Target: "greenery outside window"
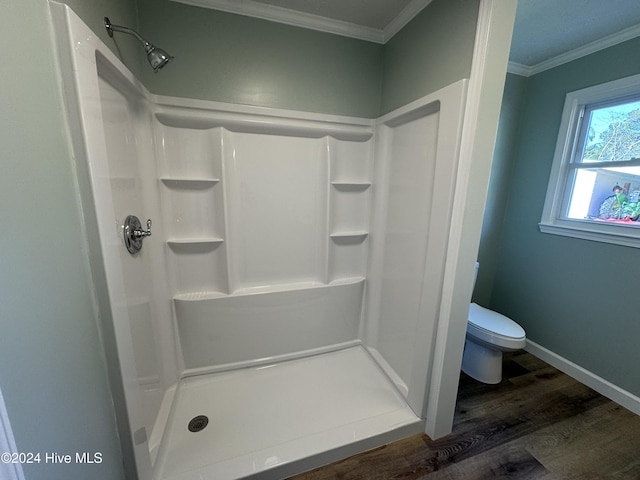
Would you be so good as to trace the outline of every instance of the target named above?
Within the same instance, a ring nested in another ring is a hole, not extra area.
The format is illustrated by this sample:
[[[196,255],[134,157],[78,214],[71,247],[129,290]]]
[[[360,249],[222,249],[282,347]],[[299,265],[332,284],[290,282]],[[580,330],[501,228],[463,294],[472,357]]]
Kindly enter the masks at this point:
[[[567,94],[540,228],[542,232],[631,246],[640,248],[640,74]]]

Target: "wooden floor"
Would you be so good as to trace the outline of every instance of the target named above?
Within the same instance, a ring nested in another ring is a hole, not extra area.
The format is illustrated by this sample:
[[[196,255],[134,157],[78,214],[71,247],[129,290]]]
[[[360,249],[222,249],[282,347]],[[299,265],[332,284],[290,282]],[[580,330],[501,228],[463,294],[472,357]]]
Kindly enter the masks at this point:
[[[505,355],[503,381],[498,385],[481,384],[462,374],[452,434],[433,442],[426,435],[418,435],[291,478],[297,480],[323,480],[328,479],[360,480],[420,479],[475,480],[494,479],[593,480],[597,479],[640,480],[640,418],[533,356],[523,351]]]

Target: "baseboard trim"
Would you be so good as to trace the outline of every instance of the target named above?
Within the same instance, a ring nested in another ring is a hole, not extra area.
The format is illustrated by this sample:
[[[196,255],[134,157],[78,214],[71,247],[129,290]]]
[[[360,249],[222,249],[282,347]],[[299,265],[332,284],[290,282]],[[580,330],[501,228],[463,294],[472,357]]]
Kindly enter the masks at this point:
[[[591,372],[532,341],[527,339],[524,350],[532,354],[599,393],[624,407],[636,414],[640,416],[640,398]]]

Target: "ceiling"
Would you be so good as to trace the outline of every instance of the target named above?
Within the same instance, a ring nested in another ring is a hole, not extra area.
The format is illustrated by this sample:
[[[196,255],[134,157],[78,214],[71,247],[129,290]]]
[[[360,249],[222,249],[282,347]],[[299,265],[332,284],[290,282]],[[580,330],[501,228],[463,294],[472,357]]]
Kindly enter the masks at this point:
[[[640,35],[640,1],[636,0],[519,0],[510,55],[511,62],[533,68],[547,64],[553,66],[598,50]]]
[[[523,74],[531,74],[640,35],[640,0],[519,0],[510,57],[510,67],[522,70]],[[215,0],[172,0],[180,2],[237,13],[329,32],[381,43],[385,43],[418,13],[433,0]]]

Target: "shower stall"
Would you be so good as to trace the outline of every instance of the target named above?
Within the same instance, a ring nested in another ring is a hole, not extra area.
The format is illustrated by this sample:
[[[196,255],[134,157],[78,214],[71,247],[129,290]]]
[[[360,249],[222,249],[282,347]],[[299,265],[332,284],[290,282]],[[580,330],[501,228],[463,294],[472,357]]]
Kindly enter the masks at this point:
[[[235,105],[152,95],[67,6],[51,3],[89,245],[89,254],[124,452],[132,454],[138,478],[162,480],[280,478],[416,433],[443,434],[439,421],[444,385],[458,380],[446,377],[445,357],[452,321],[453,283],[460,270],[458,254],[449,246],[462,234],[452,222],[461,194],[459,157],[468,81],[462,80],[375,120]],[[153,222],[138,232],[140,251],[131,253],[125,248],[123,220],[131,215]],[[459,338],[453,356],[459,362],[463,338]],[[461,283],[470,296],[471,275]],[[456,319],[458,333],[464,329],[465,317]],[[463,316],[470,299],[461,299]]]

